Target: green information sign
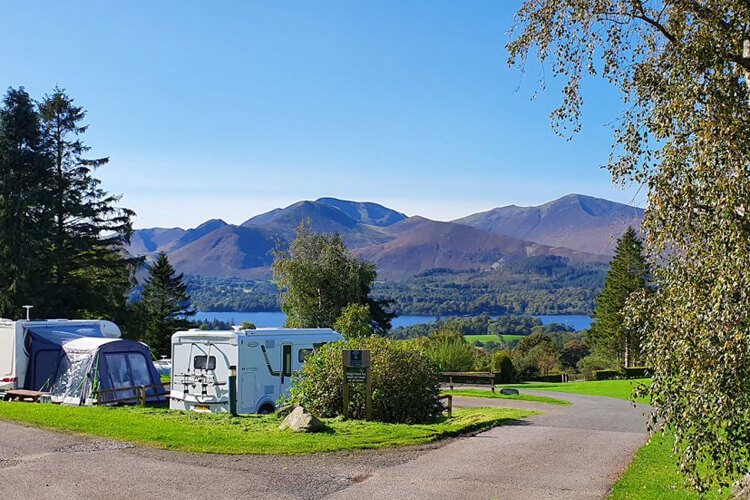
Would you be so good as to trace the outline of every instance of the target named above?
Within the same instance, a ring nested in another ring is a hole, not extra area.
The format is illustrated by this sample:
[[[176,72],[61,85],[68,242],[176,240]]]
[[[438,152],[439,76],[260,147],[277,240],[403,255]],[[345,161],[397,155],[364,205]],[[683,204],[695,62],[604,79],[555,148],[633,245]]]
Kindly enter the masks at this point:
[[[366,408],[366,416],[367,420],[372,420],[372,395],[371,372],[371,364],[370,351],[366,349],[344,349],[342,352],[342,361],[344,378],[343,382],[343,408],[344,418],[349,418],[349,406],[350,400],[349,395],[350,389],[350,385],[359,384],[365,384]]]

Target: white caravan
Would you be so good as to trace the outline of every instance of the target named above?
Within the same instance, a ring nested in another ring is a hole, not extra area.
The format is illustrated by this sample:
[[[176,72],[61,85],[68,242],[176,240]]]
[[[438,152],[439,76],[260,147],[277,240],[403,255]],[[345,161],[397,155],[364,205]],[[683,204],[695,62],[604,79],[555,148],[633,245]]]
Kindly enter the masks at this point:
[[[17,389],[23,386],[27,377],[27,372],[29,364],[31,338],[28,334],[33,331],[45,331],[50,330],[66,332],[72,335],[111,338],[120,338],[121,333],[117,325],[109,321],[99,320],[68,320],[64,319],[46,320],[18,320],[0,319],[0,392]]]
[[[228,382],[230,366],[236,366],[237,386],[236,397],[237,413],[241,414],[273,412],[280,397],[288,391],[293,376],[301,367],[307,355],[325,343],[344,340],[340,334],[330,329],[286,329],[264,328],[252,330],[218,331],[193,330],[177,332],[172,337],[172,370],[170,409],[210,412],[229,412],[229,387]]]

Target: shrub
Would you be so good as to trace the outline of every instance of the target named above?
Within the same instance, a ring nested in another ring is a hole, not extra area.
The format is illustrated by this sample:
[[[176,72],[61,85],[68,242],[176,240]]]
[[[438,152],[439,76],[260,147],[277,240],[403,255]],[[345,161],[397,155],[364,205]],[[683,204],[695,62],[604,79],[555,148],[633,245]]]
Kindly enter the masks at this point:
[[[626,378],[645,378],[650,376],[649,371],[647,367],[624,367],[623,371]]]
[[[539,382],[544,382],[559,383],[563,382],[563,373],[554,373],[549,375],[539,376],[534,377],[526,380],[530,381]]]
[[[608,370],[617,368],[617,364],[612,360],[597,353],[593,353],[585,357],[578,362],[576,366],[578,371],[583,374],[586,379],[594,379],[594,370]]]
[[[352,303],[343,308],[341,315],[336,321],[333,326],[334,329],[347,339],[361,338],[369,336],[373,334],[372,322],[369,305]]]
[[[608,369],[606,370],[593,370],[593,378],[596,380],[608,380],[617,378],[621,376],[621,372],[617,370]]]
[[[298,374],[290,391],[289,402],[301,405],[314,414],[323,417],[334,417],[343,414],[343,386],[342,349],[370,349],[372,364],[372,416],[374,420],[398,423],[426,423],[434,421],[442,414],[443,407],[438,398],[440,391],[440,374],[436,365],[420,351],[413,342],[394,341],[378,337],[369,337],[324,345],[309,356]],[[361,419],[365,418],[365,402],[364,383],[350,386],[349,414],[354,418]]]
[[[471,371],[474,366],[476,358],[476,349],[471,345],[462,340],[450,340],[446,341],[432,341],[427,343],[424,350],[425,355],[437,365],[442,372],[449,371]]]
[[[490,367],[492,372],[496,373],[496,381],[499,383],[510,383],[515,381],[515,367],[511,358],[508,353],[500,351],[493,354]]]

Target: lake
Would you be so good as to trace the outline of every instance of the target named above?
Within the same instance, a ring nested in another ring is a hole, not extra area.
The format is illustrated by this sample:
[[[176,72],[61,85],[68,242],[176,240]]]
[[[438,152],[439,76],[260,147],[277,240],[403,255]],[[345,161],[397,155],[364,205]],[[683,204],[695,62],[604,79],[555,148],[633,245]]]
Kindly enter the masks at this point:
[[[258,328],[271,327],[282,327],[287,317],[283,312],[276,312],[198,312],[194,318],[201,320],[211,320],[216,319],[237,325],[246,322],[254,323]],[[588,315],[535,315],[541,320],[542,324],[559,323],[572,326],[578,331],[588,329],[592,320]],[[436,316],[417,316],[405,315],[394,318],[392,322],[393,328],[423,323],[435,322]]]

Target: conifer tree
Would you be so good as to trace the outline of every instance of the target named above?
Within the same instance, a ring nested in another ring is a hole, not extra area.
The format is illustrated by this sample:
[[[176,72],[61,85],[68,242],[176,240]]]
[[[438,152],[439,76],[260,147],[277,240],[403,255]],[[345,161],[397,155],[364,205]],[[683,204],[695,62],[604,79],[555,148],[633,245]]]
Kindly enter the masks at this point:
[[[54,289],[49,306],[57,316],[72,316],[81,314],[113,316],[124,307],[124,297],[132,285],[131,276],[134,262],[122,253],[122,245],[128,242],[132,231],[132,211],[114,206],[121,199],[103,190],[98,179],[93,176],[94,170],[108,163],[108,158],[88,159],[83,156],[91,149],[80,140],[89,126],[81,124],[86,116],[85,110],[79,106],[60,88],[55,88],[51,94],[46,96],[39,107],[44,145],[53,165],[50,202],[54,223],[51,239],[51,272]]]
[[[143,322],[143,329],[139,339],[150,346],[155,355],[169,355],[171,348],[171,335],[176,331],[190,326],[189,317],[196,313],[189,306],[190,299],[187,290],[187,285],[183,280],[183,273],[176,274],[165,253],[161,252],[149,270],[149,276],[144,283],[141,300],[138,306],[140,316]]]
[[[635,292],[646,288],[649,272],[643,253],[642,244],[633,227],[629,227],[618,242],[603,289],[596,299],[596,306],[592,316],[594,320],[587,334],[586,340],[598,353],[617,360],[623,366],[632,366],[640,359],[641,342],[638,329],[627,323],[624,309],[629,298]]]
[[[26,304],[38,305],[43,296],[47,295],[48,281],[46,269],[48,262],[46,252],[49,242],[51,215],[48,202],[51,192],[52,173],[50,161],[44,151],[40,127],[39,115],[32,100],[23,88],[11,89],[6,94],[0,114],[0,263],[0,316],[15,318],[21,314],[21,305]],[[44,314],[46,308],[40,307],[34,311]]]

